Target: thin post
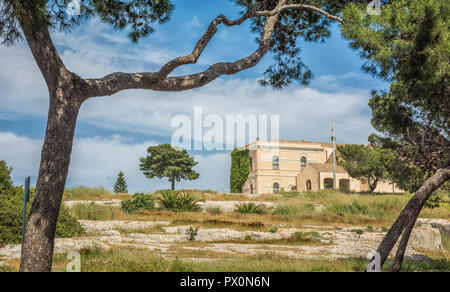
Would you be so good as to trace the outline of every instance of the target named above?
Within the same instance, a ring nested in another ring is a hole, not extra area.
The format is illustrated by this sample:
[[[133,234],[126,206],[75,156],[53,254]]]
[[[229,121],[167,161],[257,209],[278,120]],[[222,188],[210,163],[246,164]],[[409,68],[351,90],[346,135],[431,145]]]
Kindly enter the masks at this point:
[[[332,133],[333,151],[333,188],[336,189],[337,189],[337,185],[336,170],[336,141],[335,126],[335,122],[333,119],[332,124]]]
[[[22,242],[21,252],[23,255],[23,249],[25,237],[26,219],[26,207],[28,200],[29,202],[30,190],[30,177],[27,177],[25,180],[24,193],[24,199],[23,214],[22,233]]]

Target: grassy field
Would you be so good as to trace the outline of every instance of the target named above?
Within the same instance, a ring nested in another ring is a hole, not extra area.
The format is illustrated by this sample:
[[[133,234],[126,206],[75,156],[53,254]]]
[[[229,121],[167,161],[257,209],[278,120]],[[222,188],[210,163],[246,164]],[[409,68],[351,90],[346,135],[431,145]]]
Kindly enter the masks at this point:
[[[160,257],[157,253],[142,249],[122,248],[116,248],[106,251],[94,248],[81,251],[81,268],[83,272],[232,272],[236,271],[245,272],[359,272],[364,270],[367,264],[367,259],[343,259],[331,260],[318,258],[313,260],[301,259],[294,259],[273,254],[265,254],[249,256],[235,256],[214,254],[215,260],[207,260],[212,255],[204,254],[198,252],[180,253],[177,257],[172,259]],[[404,262],[402,271],[450,271],[450,261],[442,259],[433,259],[423,262]],[[64,272],[68,261],[64,255],[55,255],[53,272]],[[18,271],[18,260],[11,268],[0,268],[0,272]],[[390,271],[392,262],[388,260],[382,271]],[[188,260],[195,257],[196,261]],[[206,260],[200,260],[203,256]]]
[[[309,192],[304,194],[294,193],[261,196],[256,199],[234,194],[221,194],[211,191],[185,190],[184,192],[202,200],[229,201],[257,200],[277,203],[276,207],[266,210],[264,214],[223,213],[216,210],[207,210],[207,212],[174,212],[166,210],[142,210],[134,214],[129,214],[118,207],[89,204],[71,206],[71,212],[77,219],[88,220],[153,221],[169,221],[171,226],[196,226],[201,229],[206,228],[226,228],[242,231],[251,231],[276,232],[281,228],[309,225],[326,225],[337,230],[347,227],[354,228],[351,232],[361,234],[380,230],[386,232],[410,199],[411,194],[345,194],[334,191]],[[228,242],[208,242],[191,241],[171,245],[169,250],[163,253],[157,250],[140,249],[128,247],[114,247],[110,250],[102,250],[95,248],[82,250],[82,271],[89,272],[174,272],[292,272],[335,271],[344,272],[363,271],[368,261],[364,258],[333,259],[319,257],[315,259],[299,259],[278,255],[272,252],[258,255],[234,254],[202,248],[207,245],[223,243],[280,246],[280,250],[303,245],[309,246],[330,245],[317,232],[296,232],[289,238],[263,241],[250,238]],[[431,259],[423,262],[405,262],[402,271],[450,271],[450,235],[442,234],[443,251],[419,251]],[[94,200],[98,201],[133,198],[128,194],[115,195],[101,188],[76,187],[65,191],[64,200]],[[423,208],[420,217],[450,219],[450,206],[448,201],[437,208]],[[161,225],[152,228],[131,230],[117,229],[122,234],[163,234],[164,230]],[[64,271],[68,261],[65,256],[56,254],[54,260],[54,271]],[[19,261],[9,261],[10,267],[0,267],[0,272],[9,272],[18,270]],[[384,271],[390,271],[392,262],[388,261],[384,267]],[[157,192],[150,195],[157,197],[161,195]]]
[[[278,203],[277,207],[270,209],[265,215],[233,213],[223,213],[212,210],[204,213],[194,212],[177,213],[163,210],[149,210],[141,211],[135,214],[129,214],[117,207],[92,205],[77,205],[72,208],[72,213],[77,219],[90,220],[142,220],[169,221],[181,224],[198,224],[204,227],[227,227],[231,225],[263,227],[267,225],[282,224],[289,226],[296,226],[304,224],[313,224],[324,225],[328,224],[348,226],[355,225],[389,227],[394,221],[411,198],[410,194],[395,195],[344,194],[333,191],[321,191],[319,192],[309,192],[305,194],[290,194],[286,196],[269,195],[260,197],[259,199]],[[440,207],[432,209],[424,208],[420,214],[421,218],[439,218],[450,219],[450,207],[447,202]],[[191,191],[193,195],[201,199],[210,200],[215,197],[218,201],[229,197],[233,200],[241,201],[250,199],[241,195],[232,195],[216,194],[209,192],[201,194],[196,191]]]
[[[64,190],[63,201],[76,201],[85,200],[89,201],[92,200],[97,201],[120,200],[130,199],[132,196],[129,194],[114,194],[103,188],[99,187],[94,188],[90,187],[79,186]]]

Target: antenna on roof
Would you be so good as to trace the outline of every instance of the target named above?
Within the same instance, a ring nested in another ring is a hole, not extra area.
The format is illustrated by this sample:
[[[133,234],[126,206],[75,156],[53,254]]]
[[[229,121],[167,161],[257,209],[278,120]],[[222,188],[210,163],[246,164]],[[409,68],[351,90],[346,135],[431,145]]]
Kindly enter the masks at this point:
[[[332,135],[333,151],[333,188],[336,189],[337,189],[336,169],[336,139],[335,126],[335,122],[333,119],[332,124]]]

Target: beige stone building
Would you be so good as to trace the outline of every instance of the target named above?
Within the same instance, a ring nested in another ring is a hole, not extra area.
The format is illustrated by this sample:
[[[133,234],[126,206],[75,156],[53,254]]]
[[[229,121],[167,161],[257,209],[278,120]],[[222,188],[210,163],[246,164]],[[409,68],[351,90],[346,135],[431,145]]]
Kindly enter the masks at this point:
[[[265,194],[278,192],[282,190],[289,191],[321,190],[333,187],[332,143],[325,143],[302,141],[257,141],[245,147],[250,150],[251,171],[247,180],[243,186],[243,192],[250,194]],[[368,186],[360,181],[349,176],[342,167],[338,166],[336,168],[337,185],[341,190],[349,192],[361,192],[368,191]],[[380,182],[375,191],[381,193],[399,193],[404,191],[397,188],[391,182]]]

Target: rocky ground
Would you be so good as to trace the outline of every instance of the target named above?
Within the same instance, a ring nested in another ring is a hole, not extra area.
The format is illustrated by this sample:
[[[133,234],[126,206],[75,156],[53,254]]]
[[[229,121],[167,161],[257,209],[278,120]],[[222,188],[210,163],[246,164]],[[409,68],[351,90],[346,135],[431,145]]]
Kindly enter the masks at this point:
[[[367,257],[368,253],[375,250],[385,234],[378,228],[371,228],[354,226],[346,228],[340,228],[332,226],[303,226],[299,228],[289,228],[281,226],[273,226],[268,232],[237,230],[225,228],[201,228],[197,230],[194,226],[170,226],[172,222],[140,221],[80,221],[87,234],[85,238],[57,239],[55,245],[55,253],[65,253],[91,247],[98,247],[104,249],[109,249],[113,247],[131,247],[155,250],[164,256],[175,257],[180,250],[191,251],[205,251],[209,254],[220,253],[246,255],[265,253],[273,253],[294,258],[306,258],[323,257],[332,259],[341,258]],[[419,219],[418,226],[414,229],[406,255],[410,260],[426,260],[425,251],[442,251],[441,233],[450,232],[450,221],[442,219]],[[0,264],[5,264],[10,260],[20,258],[20,245],[10,245],[0,249]],[[297,231],[306,234],[314,232],[316,239],[315,243],[287,244],[282,240],[291,238]],[[214,256],[209,259],[214,260]]]

